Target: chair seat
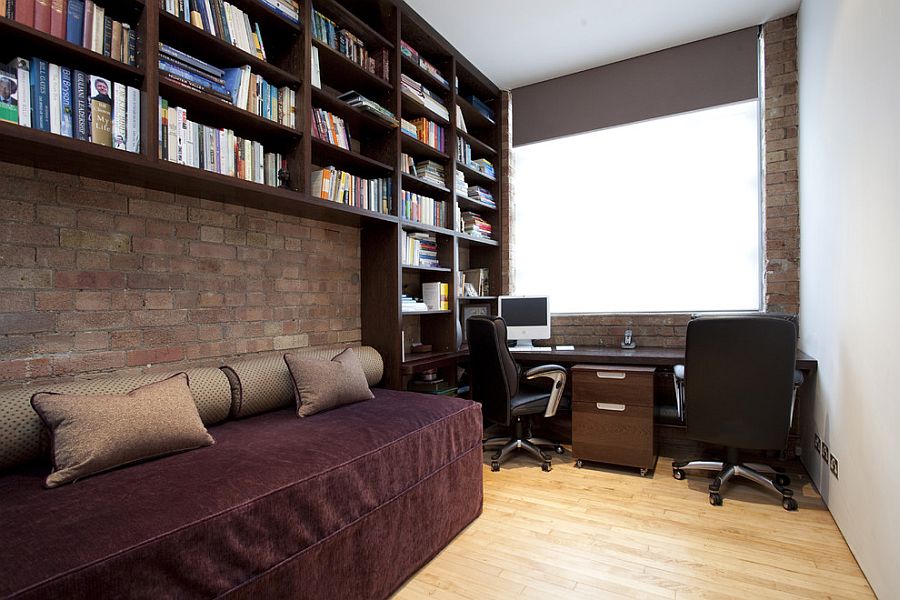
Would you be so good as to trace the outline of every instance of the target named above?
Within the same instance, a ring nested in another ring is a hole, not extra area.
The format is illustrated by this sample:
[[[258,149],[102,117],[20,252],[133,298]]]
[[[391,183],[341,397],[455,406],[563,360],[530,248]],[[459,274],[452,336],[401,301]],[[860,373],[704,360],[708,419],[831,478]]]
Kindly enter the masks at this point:
[[[546,410],[551,394],[549,390],[524,385],[520,385],[519,393],[511,399],[511,415],[514,416],[542,413]]]

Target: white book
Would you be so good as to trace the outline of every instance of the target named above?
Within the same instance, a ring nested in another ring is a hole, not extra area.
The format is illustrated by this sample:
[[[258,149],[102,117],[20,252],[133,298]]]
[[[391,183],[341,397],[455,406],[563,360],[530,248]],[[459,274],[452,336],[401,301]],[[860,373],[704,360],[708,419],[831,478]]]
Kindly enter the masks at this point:
[[[318,48],[313,45],[311,53],[312,68],[311,73],[311,84],[318,89],[321,89],[321,77],[319,59]]]
[[[94,8],[92,28],[91,50],[98,53],[103,53],[104,34],[105,26],[105,10],[102,6],[95,4]]]
[[[253,37],[253,30],[250,22],[249,17],[246,13],[242,13],[244,27],[246,46],[244,50],[256,57],[255,43]]]
[[[182,0],[182,7],[183,17],[185,21],[190,22],[190,0]],[[176,2],[179,0],[175,0]]]
[[[31,112],[31,104],[30,65],[28,60],[23,58],[17,58],[10,64],[15,66],[17,77],[17,84],[18,90],[25,90],[25,93],[18,93],[18,114],[19,126],[32,127]]]
[[[140,118],[141,112],[141,105],[140,89],[128,85],[126,95],[126,150],[133,153],[140,153],[141,122]]]
[[[158,152],[159,158],[163,159],[168,157],[162,156],[163,140],[163,100],[160,96],[158,99],[158,112],[159,116],[158,123]]]
[[[176,107],[176,121],[175,125],[177,146],[176,147],[176,162],[179,164],[185,164],[184,153],[184,139],[186,119],[186,111],[181,107]]]
[[[171,162],[177,162],[177,146],[178,142],[177,137],[178,123],[176,107],[169,106],[167,112],[167,119],[168,123],[167,132],[167,160]]]
[[[231,35],[230,43],[234,46],[239,46],[238,38],[239,34],[235,27],[234,8],[230,3],[224,1],[225,16],[227,25]]]
[[[50,129],[51,133],[60,134],[61,130],[61,103],[62,105],[60,74],[60,66],[50,63],[49,68]]]
[[[201,10],[205,10],[210,29],[209,33],[215,36],[218,36],[216,29],[215,22],[213,18],[213,14],[209,0],[202,0]]]
[[[126,88],[123,84],[114,82],[113,85],[113,148],[124,150],[126,149],[127,131],[127,101]]]

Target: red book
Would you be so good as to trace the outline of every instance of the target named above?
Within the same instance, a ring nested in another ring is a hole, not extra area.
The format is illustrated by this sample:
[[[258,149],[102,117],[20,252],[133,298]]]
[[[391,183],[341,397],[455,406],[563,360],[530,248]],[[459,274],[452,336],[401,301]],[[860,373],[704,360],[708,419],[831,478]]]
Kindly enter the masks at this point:
[[[34,5],[35,0],[18,0],[15,5],[15,20],[18,22],[31,27],[34,27],[35,4]]]
[[[50,33],[51,21],[51,0],[35,0],[34,9],[34,27],[40,31],[47,33]]]
[[[82,44],[83,48],[92,49],[93,20],[94,6],[93,0],[86,0],[85,5],[83,23],[83,39]]]
[[[66,22],[67,0],[51,0],[51,15],[50,34],[55,37],[66,40]]]

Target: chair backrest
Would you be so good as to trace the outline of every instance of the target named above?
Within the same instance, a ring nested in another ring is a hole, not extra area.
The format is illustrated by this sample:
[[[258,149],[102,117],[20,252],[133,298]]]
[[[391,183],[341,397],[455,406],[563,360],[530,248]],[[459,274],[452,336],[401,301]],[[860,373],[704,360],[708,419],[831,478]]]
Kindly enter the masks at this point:
[[[467,340],[470,358],[469,362],[471,398],[481,404],[484,416],[494,422],[506,425],[510,424],[511,398],[517,394],[519,389],[519,376],[517,367],[507,347],[507,330],[505,322],[501,317],[480,315],[471,317],[466,321]]]
[[[796,326],[787,319],[759,315],[702,317],[688,323],[685,370],[685,395],[687,435],[693,439],[740,449],[783,449],[789,431],[792,405],[796,347]]]

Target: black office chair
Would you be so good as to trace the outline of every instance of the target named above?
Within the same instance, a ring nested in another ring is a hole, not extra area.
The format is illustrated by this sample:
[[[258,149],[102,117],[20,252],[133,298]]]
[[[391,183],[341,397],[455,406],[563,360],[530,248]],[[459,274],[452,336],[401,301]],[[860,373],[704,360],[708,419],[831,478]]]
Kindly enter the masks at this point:
[[[787,510],[797,510],[789,479],[765,465],[738,462],[738,450],[784,450],[791,423],[796,387],[800,383],[795,376],[796,325],[785,318],[760,316],[700,317],[688,324],[685,366],[675,367],[676,375],[683,374],[682,398],[688,438],[725,447],[725,461],[699,460],[673,463],[673,475],[677,480],[685,479],[685,470],[718,471],[709,488],[709,502],[714,505],[722,505],[721,487],[735,475],[747,478],[782,496],[782,505]]]
[[[549,440],[531,437],[531,417],[542,413],[546,417],[552,417],[560,404],[566,381],[566,369],[558,365],[544,365],[532,368],[523,374],[526,380],[548,378],[553,382],[550,390],[532,386],[520,381],[523,377],[522,368],[513,360],[507,345],[507,330],[505,322],[500,316],[472,316],[466,321],[472,399],[481,403],[484,416],[491,421],[503,426],[515,425],[514,435],[510,437],[499,437],[483,440],[484,449],[500,447],[491,457],[491,471],[499,471],[501,462],[516,449],[523,449],[540,460],[544,471],[551,471],[551,458],[540,449],[545,447],[554,448],[559,455],[563,453],[562,446]]]

